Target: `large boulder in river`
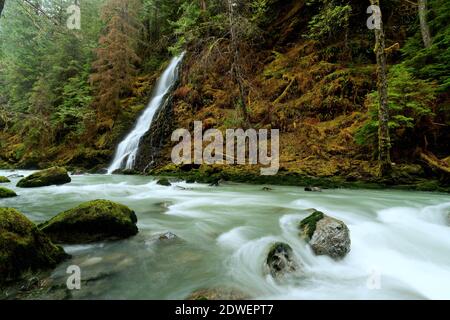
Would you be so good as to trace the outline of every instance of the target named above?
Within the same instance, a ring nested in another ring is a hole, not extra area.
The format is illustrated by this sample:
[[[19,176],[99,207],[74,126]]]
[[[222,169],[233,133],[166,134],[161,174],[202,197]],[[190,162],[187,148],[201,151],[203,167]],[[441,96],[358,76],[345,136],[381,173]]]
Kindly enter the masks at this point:
[[[15,197],[18,195],[15,192],[9,189],[2,187],[0,187],[0,198],[8,198]]]
[[[55,243],[67,243],[71,244],[80,243],[88,243],[106,240],[123,239],[138,234],[136,214],[131,209],[123,205],[106,200],[94,200],[82,204],[75,208],[66,211],[59,214],[50,220],[40,225],[39,228],[51,238]]]
[[[1,176],[0,177],[0,183],[9,183],[10,181],[7,177]]]
[[[293,257],[293,250],[288,244],[279,242],[272,245],[270,249],[266,260],[266,264],[268,268],[269,272],[274,278],[278,278],[292,272],[296,271],[299,268]]]
[[[33,271],[42,270],[55,267],[59,263],[68,257],[62,248],[51,243],[50,239],[43,233],[29,220],[22,214],[16,210],[11,208],[0,208],[0,282],[17,279],[25,272],[30,270]]]
[[[17,183],[17,187],[25,188],[44,187],[42,186],[59,185],[65,184],[71,182],[71,179],[68,174],[65,168],[59,167],[53,167],[51,168],[34,173],[22,179]]]
[[[345,257],[350,250],[351,241],[350,239],[349,230],[345,223],[334,218],[330,217],[319,211],[316,211],[300,222],[299,228],[300,228],[302,237],[307,241],[308,241],[315,254],[320,255],[327,255],[335,259],[339,259]]]

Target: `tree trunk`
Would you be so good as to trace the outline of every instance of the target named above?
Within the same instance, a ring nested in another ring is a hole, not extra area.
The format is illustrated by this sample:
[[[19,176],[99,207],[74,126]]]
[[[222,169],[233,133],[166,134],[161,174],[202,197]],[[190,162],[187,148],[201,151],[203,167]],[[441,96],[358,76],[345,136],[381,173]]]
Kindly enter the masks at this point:
[[[245,87],[243,82],[243,78],[242,69],[240,65],[239,39],[238,38],[237,29],[238,29],[235,23],[234,10],[234,0],[228,0],[229,12],[230,35],[231,47],[231,52],[233,56],[232,60],[231,73],[234,81],[238,84],[240,99],[240,106],[243,119],[246,125],[248,122],[248,115],[246,102],[245,95]]]
[[[418,0],[418,10],[419,14],[420,26],[422,36],[425,47],[428,48],[431,46],[431,38],[430,31],[427,20],[427,0]]]
[[[0,17],[2,12],[3,11],[4,5],[6,0],[0,0]]]
[[[383,27],[382,17],[380,8],[379,16],[380,22],[380,29],[375,28],[375,33],[376,43],[374,51],[375,51],[377,63],[377,72],[378,78],[377,82],[379,101],[379,125],[378,134],[379,162],[380,176],[384,176],[389,175],[392,169],[390,154],[391,144],[390,145],[389,122],[388,96],[387,65],[385,49],[385,37]],[[379,0],[371,0],[371,4],[379,7]]]
[[[206,11],[207,9],[207,7],[206,0],[200,0],[200,8],[202,11]]]

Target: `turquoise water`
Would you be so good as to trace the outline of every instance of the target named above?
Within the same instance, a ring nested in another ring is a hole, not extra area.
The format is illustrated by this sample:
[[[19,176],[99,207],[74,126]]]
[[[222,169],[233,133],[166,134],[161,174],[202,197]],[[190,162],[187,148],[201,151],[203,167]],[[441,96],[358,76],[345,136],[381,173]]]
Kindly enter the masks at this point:
[[[320,193],[309,193],[298,187],[271,186],[272,191],[263,191],[262,186],[228,183],[219,187],[179,182],[170,187],[158,186],[154,178],[139,176],[85,175],[72,177],[72,184],[31,189],[15,189],[16,179],[4,186],[16,191],[20,197],[0,200],[0,206],[17,208],[36,223],[44,221],[65,210],[92,199],[107,199],[125,204],[134,210],[138,217],[139,235],[126,240],[85,245],[65,246],[66,251],[72,254],[72,259],[59,265],[49,276],[48,283],[63,289],[40,293],[38,298],[113,299],[183,299],[198,288],[235,288],[255,299],[450,299],[450,198],[449,194],[384,190],[325,190]],[[351,231],[352,249],[346,258],[340,261],[314,255],[308,246],[298,236],[297,223],[307,216],[310,208],[318,209],[345,222]],[[281,281],[276,281],[264,273],[264,263],[270,244],[281,240],[290,244],[301,267],[299,272]],[[64,289],[67,278],[66,270],[69,265],[77,265],[81,268],[82,288],[69,293]],[[169,231],[180,237],[178,241],[158,241],[158,235]],[[0,175],[10,176],[10,171],[0,171]],[[22,171],[17,173],[26,175],[31,172]]]

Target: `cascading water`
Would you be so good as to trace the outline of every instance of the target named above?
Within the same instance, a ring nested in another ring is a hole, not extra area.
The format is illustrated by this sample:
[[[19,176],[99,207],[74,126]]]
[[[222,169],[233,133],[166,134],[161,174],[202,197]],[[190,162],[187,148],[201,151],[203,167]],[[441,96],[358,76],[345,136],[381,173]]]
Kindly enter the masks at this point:
[[[110,174],[119,169],[133,169],[136,158],[138,152],[141,139],[149,130],[151,126],[154,117],[159,108],[163,105],[168,98],[168,94],[176,82],[178,75],[178,67],[184,56],[183,52],[180,56],[174,57],[158,81],[152,98],[146,109],[137,122],[134,128],[117,147],[116,153],[113,161],[108,169],[108,173]]]

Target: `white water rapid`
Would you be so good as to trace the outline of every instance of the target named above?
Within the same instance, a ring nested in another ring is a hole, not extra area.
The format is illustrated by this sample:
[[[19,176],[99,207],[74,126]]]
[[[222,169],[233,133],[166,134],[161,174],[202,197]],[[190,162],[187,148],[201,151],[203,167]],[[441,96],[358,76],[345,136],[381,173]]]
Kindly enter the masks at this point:
[[[139,233],[134,237],[120,241],[108,241],[92,244],[63,246],[72,258],[57,266],[50,274],[51,290],[38,287],[33,299],[45,300],[66,297],[70,299],[165,299],[184,300],[195,290],[230,288],[240,291],[251,299],[450,299],[450,195],[445,193],[392,190],[366,190],[328,189],[321,192],[305,192],[302,187],[270,186],[271,191],[263,190],[263,185],[250,185],[225,182],[216,187],[195,183],[175,182],[169,187],[158,185],[155,178],[149,176],[87,175],[74,175],[70,184],[27,189],[15,187],[20,178],[11,178],[11,183],[1,184],[15,192],[20,196],[0,200],[0,206],[15,208],[37,224],[47,221],[58,213],[76,207],[82,202],[97,199],[108,199],[128,206],[137,214]],[[345,222],[350,229],[351,251],[344,259],[336,261],[326,256],[316,256],[307,243],[299,237],[298,223],[310,214],[309,208],[314,208]],[[301,264],[300,272],[278,281],[263,271],[270,247],[277,242],[283,242],[292,246],[294,258]],[[72,290],[67,297],[67,268],[72,265],[80,266],[83,280],[81,290]],[[178,236],[179,240],[159,241],[159,235],[170,232]],[[12,174],[29,175],[29,171],[0,171],[0,176],[8,176]]]

